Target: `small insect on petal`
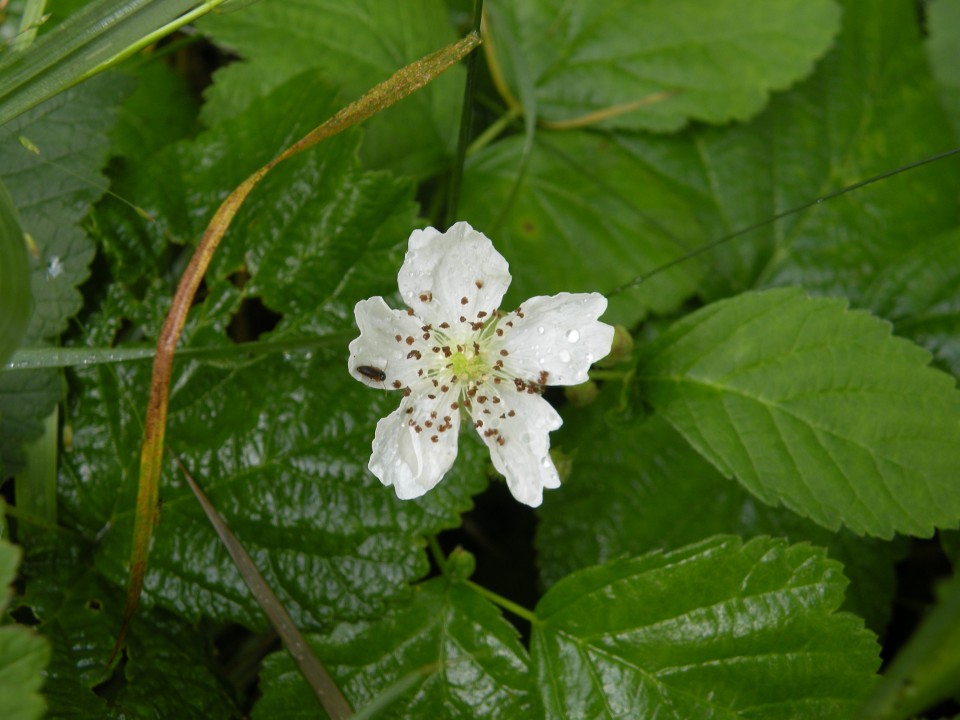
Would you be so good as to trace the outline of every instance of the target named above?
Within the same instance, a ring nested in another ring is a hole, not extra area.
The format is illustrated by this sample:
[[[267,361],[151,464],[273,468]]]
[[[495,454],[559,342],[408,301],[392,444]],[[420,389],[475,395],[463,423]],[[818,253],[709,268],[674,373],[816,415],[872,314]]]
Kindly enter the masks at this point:
[[[381,369],[371,366],[363,365],[357,367],[357,371],[362,375],[374,381],[383,382],[386,378],[386,373]]]

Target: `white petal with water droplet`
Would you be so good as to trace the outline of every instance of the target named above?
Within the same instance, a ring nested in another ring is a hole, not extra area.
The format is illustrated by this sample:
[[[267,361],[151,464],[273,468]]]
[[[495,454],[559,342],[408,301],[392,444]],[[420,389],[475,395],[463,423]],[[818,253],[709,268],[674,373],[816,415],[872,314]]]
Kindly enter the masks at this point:
[[[489,448],[494,466],[506,479],[510,491],[518,501],[533,507],[541,505],[543,488],[556,488],[560,486],[560,479],[549,453],[549,433],[562,425],[562,419],[553,407],[539,395],[513,390],[503,392],[501,406],[505,416],[497,425],[498,435],[484,435],[481,428],[481,436]],[[503,437],[503,445],[497,441],[497,437]],[[512,410],[513,416],[505,415]]]
[[[523,303],[521,307],[523,318],[513,313],[505,317],[499,327],[504,327],[507,319],[514,324],[503,336],[503,346],[508,352],[504,367],[509,373],[532,382],[540,382],[541,373],[546,372],[548,385],[575,385],[586,381],[591,363],[609,354],[614,334],[613,327],[597,320],[606,308],[607,299],[597,293],[581,294],[561,293],[554,296],[537,296]],[[546,328],[542,335],[539,328]]]

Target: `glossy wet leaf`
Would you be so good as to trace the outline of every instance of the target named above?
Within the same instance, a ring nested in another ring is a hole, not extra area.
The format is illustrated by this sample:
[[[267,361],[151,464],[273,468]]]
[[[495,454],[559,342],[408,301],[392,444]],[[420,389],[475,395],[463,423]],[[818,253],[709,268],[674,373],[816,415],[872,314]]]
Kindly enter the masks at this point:
[[[793,720],[848,717],[872,686],[879,661],[877,642],[856,616],[837,612],[846,582],[838,563],[827,559],[821,549],[762,537],[743,543],[738,539],[718,537],[670,552],[618,560],[572,574],[552,587],[537,605],[531,652],[547,717],[631,717]]]
[[[960,294],[957,290],[960,285],[960,232],[955,229],[908,247],[899,261],[884,268],[867,288],[866,300],[870,307],[893,322],[897,333],[909,337],[929,350],[937,362],[955,375],[960,374]]]
[[[751,123],[695,133],[689,138],[696,150],[696,163],[679,162],[643,137],[624,141],[637,155],[655,163],[666,177],[710,188],[712,199],[700,207],[705,239],[716,238],[764,220],[828,192],[951,148],[955,143],[940,107],[911,6],[897,3],[868,3],[844,1],[843,28],[835,48],[818,64],[815,74],[791,91],[774,97],[766,111]],[[905,251],[956,225],[955,198],[960,186],[960,165],[953,159],[904,174],[834,199],[725,244],[708,255],[712,268],[706,290],[709,296],[725,295],[751,287],[798,284],[816,292],[847,296],[854,305],[864,306],[863,291],[879,273],[899,262]]]
[[[50,660],[51,646],[33,630],[22,626],[12,626],[5,623],[0,626],[0,716],[8,720],[37,720],[44,716],[47,705],[41,696],[40,689],[44,681],[44,672]],[[9,607],[12,591],[11,585],[15,579],[21,555],[20,549],[3,539],[0,543],[0,613],[4,613]]]
[[[64,719],[110,718],[134,720],[161,717],[185,717],[236,718],[236,705],[218,672],[214,650],[195,627],[164,612],[143,611],[136,617],[122,668],[106,683],[104,674],[125,600],[121,588],[108,582],[93,569],[90,549],[65,536],[59,538],[57,549],[26,563],[27,587],[19,604],[39,621],[38,629],[54,649],[43,692],[50,706],[49,716]]]
[[[953,377],[928,367],[929,355],[915,344],[890,336],[890,326],[862,311],[849,311],[841,300],[811,298],[797,288],[745,294],[707,306],[673,325],[646,350],[638,368],[642,394],[691,444],[727,477],[734,477],[763,502],[783,505],[831,529],[844,525],[857,533],[889,537],[895,532],[929,535],[936,526],[955,527],[960,516],[960,489],[955,481],[955,469],[960,463],[960,400]]]
[[[556,133],[541,131],[535,140],[530,160],[513,196],[524,138],[514,136],[487,148],[471,159],[465,172],[461,214],[493,238],[510,261],[513,280],[505,305],[512,308],[528,297],[565,291],[608,291],[677,257],[688,249],[687,239],[697,232],[696,208],[701,198],[689,189],[660,183],[655,169],[642,166],[614,139],[580,132]],[[668,313],[696,291],[703,267],[692,261],[664,273],[638,290],[611,298],[605,320],[633,324],[650,312]]]
[[[107,135],[116,119],[113,112],[131,86],[121,77],[103,77],[62,94],[6,125],[0,136],[0,177],[8,188],[19,213],[23,231],[29,234],[33,242],[30,254],[30,279],[34,306],[27,332],[27,340],[34,343],[57,336],[67,328],[68,321],[80,308],[83,299],[77,288],[88,277],[95,247],[80,225],[92,204],[103,194],[107,182],[101,171],[106,162],[109,145]]]
[[[547,0],[520,4],[491,2],[491,39],[498,56],[510,51],[502,45],[517,37],[525,72],[534,78],[537,112],[542,120],[559,123],[583,121],[595,114],[613,110],[613,116],[603,121],[604,126],[661,131],[679,129],[691,119],[715,123],[747,119],[763,107],[771,90],[783,89],[811,72],[814,61],[826,51],[838,30],[840,13],[833,0],[777,0],[760,5],[744,0],[723,0],[707,4],[691,0],[627,2],[615,0],[569,2],[560,7]],[[661,94],[666,96],[636,108],[634,104]],[[516,78],[508,77],[514,95],[518,95]]]
[[[25,346],[42,344],[57,338],[81,307],[82,299],[77,287],[87,279],[95,247],[81,225],[93,202],[103,194],[107,182],[100,172],[107,159],[108,143],[106,134],[115,122],[114,110],[129,87],[121,78],[103,77],[60,95],[5,125],[0,136],[0,180],[7,186],[19,214],[23,232],[28,235],[28,274],[22,277],[30,283],[32,309],[23,342]],[[62,376],[57,370],[0,374],[0,455],[7,470],[15,472],[23,467],[22,443],[40,437],[43,422],[62,395]]]
[[[399,394],[368,390],[347,374],[345,349],[354,332],[351,310],[357,299],[395,287],[395,278],[384,274],[382,262],[395,261],[413,223],[409,184],[382,173],[361,172],[355,154],[359,133],[351,132],[322,144],[280,168],[260,186],[235,221],[207,279],[206,294],[188,322],[185,345],[230,347],[225,331],[246,301],[256,299],[282,315],[272,337],[301,342],[301,348],[249,358],[240,353],[176,366],[166,442],[202,486],[303,630],[325,628],[335,620],[370,617],[427,571],[420,537],[452,525],[485,483],[485,466],[477,461],[476,444],[463,443],[461,461],[441,487],[419,502],[402,503],[366,471],[376,421],[397,406]],[[265,155],[267,159],[333,103],[330,91],[299,97],[303,83],[297,79],[217,129],[161,152],[157,163],[136,168],[136,184],[164,222],[147,222],[110,247],[111,263],[148,275],[151,242],[160,254],[164,233],[190,237],[219,197]],[[65,462],[64,502],[77,525],[90,535],[102,532],[96,562],[114,582],[125,578],[149,367],[133,365],[101,367],[76,373],[66,417],[73,429],[72,451]],[[261,626],[261,614],[172,462],[163,475],[160,493],[163,504],[146,579],[146,602],[161,602],[189,618],[207,616]],[[147,194],[152,178],[172,167],[193,171],[189,191]],[[116,288],[120,307],[137,314],[136,286]],[[101,317],[108,330],[115,321],[112,312]],[[153,284],[148,292],[163,296],[163,285]]]
[[[198,26],[217,43],[240,55],[247,61],[233,64],[217,72],[214,85],[208,91],[202,118],[211,126],[244,110],[252,100],[267,93],[308,68],[319,69],[331,85],[342,90],[342,100],[351,101],[401,67],[457,39],[447,19],[446,8],[439,0],[412,0],[399,3],[384,3],[373,0],[344,4],[330,0],[298,0],[294,2],[269,0],[251,5],[240,12],[208,17]],[[454,69],[418,93],[369,122],[362,155],[369,164],[419,176],[430,175],[445,164],[455,142],[463,75]]]
[[[314,637],[314,649],[328,666],[357,712],[376,707],[376,718],[507,718],[535,717],[536,699],[526,651],[519,643],[516,630],[504,620],[499,611],[470,587],[439,577],[417,587],[409,602],[393,606],[381,619],[337,626],[329,635]],[[282,652],[268,658],[261,687],[265,695],[256,705],[253,718],[311,718],[317,716],[312,695],[290,661]]]
[[[905,543],[858,537],[846,529],[835,533],[782,507],[771,507],[723,476],[659,416],[622,423],[609,416],[619,402],[619,387],[609,385],[591,407],[565,413],[563,428],[555,435],[554,444],[571,459],[571,472],[551,502],[538,509],[537,544],[541,580],[548,588],[568,573],[627,554],[637,556],[657,549],[672,550],[717,534],[735,534],[747,538],[763,535],[787,537],[792,542],[806,541],[825,548],[832,559],[842,561],[845,575],[850,579],[843,608],[864,617],[869,627],[880,635],[885,629],[896,587],[894,564],[905,555]]]

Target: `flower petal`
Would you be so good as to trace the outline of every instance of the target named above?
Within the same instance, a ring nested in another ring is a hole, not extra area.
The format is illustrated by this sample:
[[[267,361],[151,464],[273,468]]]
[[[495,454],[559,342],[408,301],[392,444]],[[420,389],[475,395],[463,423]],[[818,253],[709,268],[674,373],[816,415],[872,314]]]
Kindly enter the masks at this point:
[[[586,382],[591,364],[609,354],[614,334],[614,328],[597,320],[607,307],[607,299],[598,293],[562,293],[552,296],[537,296],[523,303],[518,310],[504,317],[497,327],[505,329],[501,345],[508,353],[504,362],[505,371],[524,380],[551,385],[574,385]],[[541,375],[544,371],[547,375],[545,380]]]
[[[398,285],[404,301],[428,324],[438,324],[444,321],[452,323],[462,316],[474,322],[482,311],[488,315],[498,308],[511,280],[506,260],[497,252],[488,238],[465,222],[457,222],[444,234],[432,227],[414,231],[410,236],[408,249],[398,277]]]
[[[441,396],[432,402],[416,392],[403,400],[398,409],[378,422],[368,468],[385,486],[393,485],[399,499],[409,499],[421,496],[434,487],[451,467],[457,455],[457,439],[459,428],[459,412],[449,410],[449,397]]]
[[[518,501],[533,507],[541,505],[543,488],[556,488],[560,486],[559,475],[549,453],[549,433],[562,425],[562,419],[553,407],[538,394],[504,388],[498,404],[491,403],[482,412],[474,404],[474,418],[480,418],[484,422],[477,429],[490,451],[494,467],[505,476],[510,491]],[[495,406],[500,411],[485,415],[481,413]]]
[[[417,372],[423,366],[417,353],[423,356],[430,350],[422,338],[422,322],[415,316],[389,308],[381,296],[359,301],[355,307],[355,318],[361,334],[350,343],[348,365],[351,375],[368,386],[380,389],[396,389],[409,386],[417,380]]]

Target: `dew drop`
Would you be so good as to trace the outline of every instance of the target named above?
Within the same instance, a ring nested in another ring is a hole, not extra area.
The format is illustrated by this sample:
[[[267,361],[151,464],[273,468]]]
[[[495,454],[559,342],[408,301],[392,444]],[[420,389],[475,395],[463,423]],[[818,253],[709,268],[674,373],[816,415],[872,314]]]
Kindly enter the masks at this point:
[[[569,342],[574,343],[579,342],[577,341],[581,338],[579,333],[576,329],[572,329],[566,333],[566,338]]]
[[[559,354],[560,360],[565,363],[569,363],[571,360],[571,354],[566,350],[562,350]]]
[[[545,328],[542,326],[538,326],[537,330],[538,334],[543,335],[545,332]]]

